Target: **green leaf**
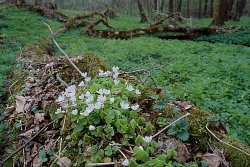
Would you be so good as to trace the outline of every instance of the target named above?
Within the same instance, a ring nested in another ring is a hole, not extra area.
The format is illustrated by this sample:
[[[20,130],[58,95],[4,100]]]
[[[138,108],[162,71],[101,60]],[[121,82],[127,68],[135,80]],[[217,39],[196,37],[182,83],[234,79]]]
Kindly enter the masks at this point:
[[[129,124],[129,126],[133,129],[134,129],[138,126],[136,121],[133,119],[132,119]]]
[[[46,154],[45,150],[41,150],[40,152],[39,150],[39,157],[42,163],[49,161],[48,160],[47,156],[46,158]]]
[[[181,140],[183,141],[187,141],[189,138],[189,134],[186,130],[186,132],[184,132],[176,134],[176,137]]]
[[[159,102],[153,105],[153,109],[159,109],[160,110],[165,109],[166,105],[166,102],[162,101]]]
[[[135,160],[133,159],[132,158],[129,162],[129,167],[138,167],[139,166]]]
[[[111,146],[107,146],[105,149],[105,155],[110,156],[112,155],[112,147]]]
[[[145,151],[136,146],[136,147],[133,148],[135,158],[137,159],[135,160],[140,160],[146,162],[148,160],[149,156],[149,154]]]
[[[139,135],[138,135],[135,141],[136,144],[139,145],[144,143],[143,137]]]
[[[155,100],[159,99],[159,95],[155,94],[156,95],[151,95],[150,98],[154,100]]]

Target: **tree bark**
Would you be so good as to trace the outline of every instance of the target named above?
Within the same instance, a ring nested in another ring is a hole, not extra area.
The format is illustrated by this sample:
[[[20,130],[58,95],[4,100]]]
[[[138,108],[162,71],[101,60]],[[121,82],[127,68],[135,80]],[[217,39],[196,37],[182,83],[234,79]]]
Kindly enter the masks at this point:
[[[199,13],[198,17],[201,18],[202,9],[201,0],[199,0]]]
[[[213,17],[213,19],[211,25],[224,25],[225,20],[226,22],[227,8],[227,0],[219,0],[217,6],[215,13]]]
[[[246,0],[237,0],[236,7],[236,14],[234,18],[234,20],[240,20],[241,15],[242,16],[244,8],[245,8],[246,4]]]
[[[205,0],[204,9],[203,17],[204,15],[206,18],[207,14],[207,6],[208,0]]]
[[[181,12],[182,6],[182,0],[179,0],[178,3],[177,10],[178,8],[177,12]]]
[[[187,0],[187,17],[190,18],[190,0]]]
[[[174,11],[174,1],[173,0],[169,0],[169,14],[172,14]]]
[[[210,3],[210,17],[213,17],[214,13],[214,0],[211,0]]]
[[[147,22],[148,20],[142,5],[141,0],[137,0],[137,4],[139,9],[141,19],[141,23]]]

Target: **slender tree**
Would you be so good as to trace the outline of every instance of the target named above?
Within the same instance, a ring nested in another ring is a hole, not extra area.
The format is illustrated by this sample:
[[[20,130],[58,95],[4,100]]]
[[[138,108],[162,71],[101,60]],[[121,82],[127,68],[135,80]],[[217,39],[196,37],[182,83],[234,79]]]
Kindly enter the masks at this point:
[[[141,19],[141,23],[147,22],[148,20],[144,10],[143,7],[141,0],[137,0],[137,4],[139,9]]]
[[[169,14],[172,14],[174,11],[174,0],[169,0]]]
[[[208,0],[205,0],[204,7],[204,11],[203,16],[205,16],[206,18],[207,14],[207,10],[208,4]]]
[[[213,18],[211,25],[224,25],[225,20],[226,22],[227,6],[227,0],[218,0],[218,2],[216,10],[214,15]]]
[[[210,3],[210,17],[213,17],[214,11],[214,0],[211,0]]]
[[[199,0],[199,12],[198,17],[201,18],[202,10],[202,5],[200,4],[202,4],[201,1],[202,0]]]
[[[187,16],[189,19],[190,15],[190,0],[187,0]]]
[[[242,16],[244,8],[245,8],[246,4],[246,0],[237,0],[236,7],[236,13],[234,19],[235,20],[240,20],[241,15]]]

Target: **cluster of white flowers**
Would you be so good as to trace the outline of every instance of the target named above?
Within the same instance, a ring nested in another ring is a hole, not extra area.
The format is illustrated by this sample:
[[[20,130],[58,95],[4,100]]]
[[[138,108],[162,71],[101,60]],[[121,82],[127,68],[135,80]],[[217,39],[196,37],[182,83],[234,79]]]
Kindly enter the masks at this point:
[[[84,81],[82,81],[78,84],[79,89],[75,85],[72,85],[65,89],[58,98],[56,102],[60,104],[61,108],[57,109],[58,110],[54,113],[57,114],[65,113],[69,110],[69,106],[70,107],[72,115],[77,115],[79,114],[86,117],[90,115],[89,114],[95,110],[99,110],[105,107],[105,103],[112,104],[117,100],[113,96],[112,98],[111,90],[103,88],[100,89],[95,92],[86,91],[86,92],[81,94],[78,98],[79,100],[84,102],[86,105],[85,111],[79,112],[76,108],[77,99],[76,95],[77,89],[81,90],[85,88],[88,83],[91,79],[91,77],[89,77],[87,73],[81,73],[82,77],[84,77]],[[119,67],[114,67],[113,66],[112,71],[107,71],[99,70],[99,77],[111,77],[113,80],[115,85],[117,85],[121,82],[118,78],[119,74]],[[121,101],[120,104],[121,109],[125,110],[129,110],[130,109],[136,111],[140,109],[138,104],[134,104],[130,105],[129,103],[125,101]],[[137,96],[141,94],[140,90],[136,89],[131,85],[125,83],[126,87],[126,90],[130,92],[134,92]],[[92,126],[88,129],[94,129],[94,128]]]
[[[112,72],[107,70],[108,71],[99,70],[99,76],[102,77],[112,77],[114,80],[115,78],[115,83],[117,83],[118,85],[119,81],[117,80],[116,79],[117,79],[120,73],[119,72],[119,67],[112,67]]]
[[[67,88],[65,90],[58,98],[56,101],[58,103],[59,103],[62,108],[67,109],[69,106],[69,101],[71,101],[73,106],[77,105],[75,104],[76,100],[76,86],[74,85],[72,85]],[[64,113],[62,112],[57,111],[56,113],[58,114],[60,113]]]

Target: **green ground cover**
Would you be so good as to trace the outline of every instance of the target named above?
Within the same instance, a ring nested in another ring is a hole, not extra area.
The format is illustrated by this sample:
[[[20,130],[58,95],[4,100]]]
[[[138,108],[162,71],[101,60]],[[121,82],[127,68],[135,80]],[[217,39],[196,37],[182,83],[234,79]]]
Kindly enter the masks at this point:
[[[82,55],[87,52],[92,52],[100,56],[110,65],[116,65],[127,71],[131,71],[140,68],[145,68],[150,70],[158,85],[165,88],[169,94],[169,98],[190,100],[194,102],[197,106],[206,111],[212,112],[216,114],[216,118],[228,123],[229,132],[232,137],[238,137],[250,145],[250,56],[250,48],[245,46],[229,44],[191,41],[163,40],[152,37],[144,37],[126,40],[121,40],[99,39],[83,35],[83,28],[71,30],[58,37],[58,42],[66,52],[72,56]],[[0,33],[6,38],[7,43],[0,46],[0,65],[0,86],[6,81],[7,76],[19,50],[25,45],[39,41],[39,39],[49,33],[45,26],[40,21],[45,20],[55,29],[61,24],[44,18],[34,13],[25,10],[9,9],[7,10],[1,10],[0,15],[4,21],[0,21]],[[126,29],[141,26],[138,18],[123,15],[110,21],[113,26],[120,29]],[[244,26],[249,25],[250,18],[244,17],[240,23],[231,22],[227,25],[240,24]],[[197,21],[193,22],[198,25],[207,25],[209,19]],[[222,38],[221,40],[214,42],[223,42],[227,40]],[[224,35],[228,39],[231,35]],[[238,36],[233,33],[232,34],[235,38]],[[244,38],[249,39],[243,34]],[[59,55],[58,50],[55,54]]]

